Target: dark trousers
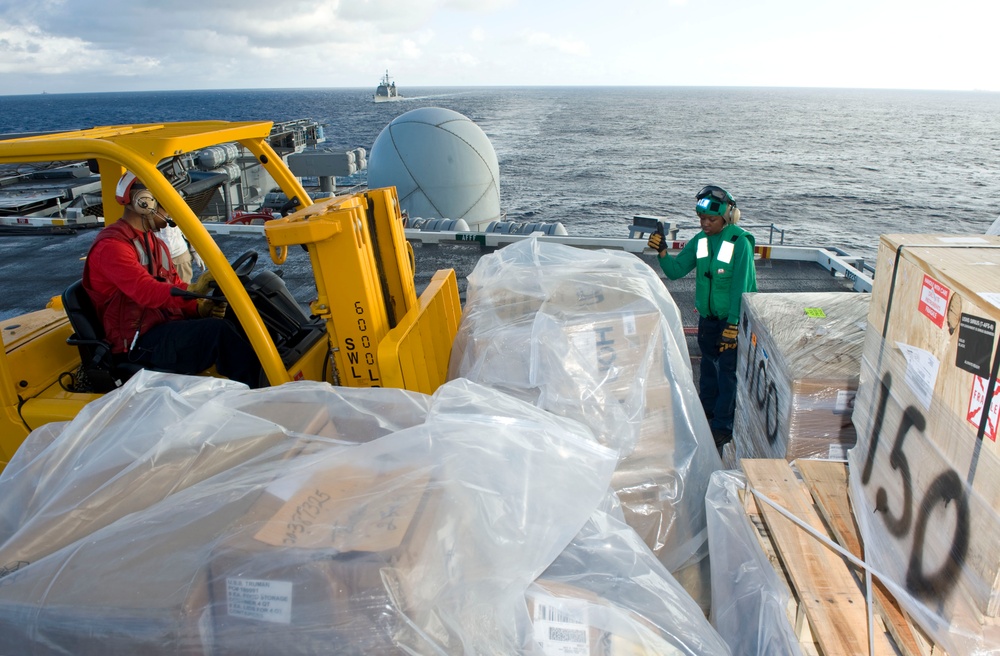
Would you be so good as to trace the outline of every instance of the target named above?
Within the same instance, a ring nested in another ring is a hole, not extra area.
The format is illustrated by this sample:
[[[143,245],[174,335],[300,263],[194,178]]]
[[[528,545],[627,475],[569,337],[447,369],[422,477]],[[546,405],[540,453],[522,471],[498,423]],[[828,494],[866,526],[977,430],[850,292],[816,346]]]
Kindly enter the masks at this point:
[[[701,317],[699,321],[697,339],[701,352],[699,396],[713,433],[732,434],[736,396],[736,381],[737,349],[729,349],[720,354],[718,343],[723,331],[728,325],[728,321]]]
[[[154,327],[139,337],[135,347],[128,355],[128,360],[158,370],[190,375],[197,374],[214,365],[219,374],[257,389],[261,384],[261,365],[251,345],[237,330],[231,322],[216,318],[173,320]]]

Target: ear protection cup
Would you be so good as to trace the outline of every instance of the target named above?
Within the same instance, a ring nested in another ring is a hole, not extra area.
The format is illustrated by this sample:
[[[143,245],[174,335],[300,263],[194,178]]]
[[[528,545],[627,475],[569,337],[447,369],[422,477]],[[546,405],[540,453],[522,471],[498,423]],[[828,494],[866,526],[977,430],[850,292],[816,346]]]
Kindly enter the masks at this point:
[[[727,218],[727,222],[731,225],[735,225],[740,220],[741,213],[738,207],[732,206],[730,209],[729,214]]]
[[[153,214],[157,209],[157,202],[151,193],[146,189],[137,189],[131,194],[131,206],[136,213],[142,216],[147,216]]]
[[[135,175],[128,171],[122,175],[116,186],[116,201],[122,205],[128,205],[131,201],[131,190],[137,179]]]

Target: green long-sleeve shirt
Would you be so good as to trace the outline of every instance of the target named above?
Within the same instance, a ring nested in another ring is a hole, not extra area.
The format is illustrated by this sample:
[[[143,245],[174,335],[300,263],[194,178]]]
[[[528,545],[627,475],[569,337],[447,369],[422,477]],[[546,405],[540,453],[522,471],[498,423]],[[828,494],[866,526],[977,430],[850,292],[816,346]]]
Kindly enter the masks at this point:
[[[670,280],[681,278],[693,270],[697,272],[695,306],[701,316],[727,320],[730,324],[737,324],[740,316],[742,293],[757,291],[753,253],[755,242],[752,235],[736,225],[727,225],[719,234],[710,236],[700,231],[676,256],[666,255],[658,260],[662,270]]]

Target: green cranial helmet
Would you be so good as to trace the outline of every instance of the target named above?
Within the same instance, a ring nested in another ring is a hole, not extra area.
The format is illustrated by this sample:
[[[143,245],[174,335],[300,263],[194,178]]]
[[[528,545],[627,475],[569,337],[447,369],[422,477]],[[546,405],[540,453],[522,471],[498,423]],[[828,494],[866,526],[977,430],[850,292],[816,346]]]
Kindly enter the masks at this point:
[[[696,213],[713,216],[725,216],[731,207],[736,208],[736,201],[727,191],[714,185],[710,185],[703,188],[696,196],[697,201],[696,206]]]

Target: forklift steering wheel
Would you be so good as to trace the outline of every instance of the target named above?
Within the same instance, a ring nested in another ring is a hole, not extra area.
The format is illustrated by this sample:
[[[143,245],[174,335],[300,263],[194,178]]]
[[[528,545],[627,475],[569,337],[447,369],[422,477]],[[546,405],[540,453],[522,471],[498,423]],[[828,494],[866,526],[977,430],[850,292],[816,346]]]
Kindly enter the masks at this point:
[[[236,258],[231,265],[234,271],[239,278],[247,275],[254,269],[259,256],[258,252],[252,250],[248,250]]]

